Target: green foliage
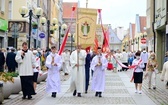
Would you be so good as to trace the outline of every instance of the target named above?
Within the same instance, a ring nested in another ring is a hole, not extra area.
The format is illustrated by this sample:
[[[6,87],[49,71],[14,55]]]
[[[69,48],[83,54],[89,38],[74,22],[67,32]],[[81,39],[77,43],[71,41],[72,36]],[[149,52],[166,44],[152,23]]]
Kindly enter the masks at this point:
[[[14,83],[14,79],[11,75],[11,73],[0,72],[0,81],[7,82],[8,81]]]

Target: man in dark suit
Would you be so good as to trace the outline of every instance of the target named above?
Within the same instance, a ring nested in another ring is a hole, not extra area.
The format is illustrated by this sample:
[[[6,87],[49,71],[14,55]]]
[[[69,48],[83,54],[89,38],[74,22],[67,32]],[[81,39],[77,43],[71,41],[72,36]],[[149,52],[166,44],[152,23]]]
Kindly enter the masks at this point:
[[[0,72],[3,72],[4,70],[5,57],[4,54],[0,48]]]
[[[6,63],[8,68],[8,72],[15,72],[15,70],[17,66],[17,62],[15,60],[16,53],[15,55],[14,51],[15,53],[15,49],[11,49],[11,52],[8,53],[6,59]]]

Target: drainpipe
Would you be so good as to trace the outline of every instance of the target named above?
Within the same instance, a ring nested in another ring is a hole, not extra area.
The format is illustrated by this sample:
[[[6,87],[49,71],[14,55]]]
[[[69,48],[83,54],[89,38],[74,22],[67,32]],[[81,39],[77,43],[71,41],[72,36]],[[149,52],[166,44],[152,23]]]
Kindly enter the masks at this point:
[[[155,0],[154,0],[153,7],[153,18],[152,27],[154,38],[154,53],[155,51],[156,39],[156,35],[154,27],[155,21]]]

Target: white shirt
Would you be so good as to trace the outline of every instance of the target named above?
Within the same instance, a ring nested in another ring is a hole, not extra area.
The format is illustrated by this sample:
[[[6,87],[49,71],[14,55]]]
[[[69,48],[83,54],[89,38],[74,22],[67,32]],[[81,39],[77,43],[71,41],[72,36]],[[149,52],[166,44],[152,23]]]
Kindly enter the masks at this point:
[[[134,59],[132,65],[138,65],[136,68],[133,68],[136,70],[133,72],[143,72],[143,69],[145,66],[142,60],[141,63],[139,58],[139,61],[138,59]],[[140,63],[139,66],[138,64],[138,63]]]
[[[144,51],[142,52],[141,53],[140,58],[142,59],[144,63],[147,63],[148,61],[148,53]]]

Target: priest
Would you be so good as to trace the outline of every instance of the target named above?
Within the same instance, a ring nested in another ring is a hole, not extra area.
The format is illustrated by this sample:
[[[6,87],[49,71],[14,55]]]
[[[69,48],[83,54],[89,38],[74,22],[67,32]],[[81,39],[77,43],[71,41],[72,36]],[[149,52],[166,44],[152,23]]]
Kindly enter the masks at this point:
[[[33,97],[30,95],[35,95],[35,93],[33,85],[33,68],[39,69],[38,68],[38,67],[35,61],[35,58],[32,52],[28,50],[28,47],[26,42],[23,42],[22,46],[22,50],[18,51],[16,56],[15,59],[18,64],[18,68],[19,74],[21,80],[21,84],[23,95],[22,99],[26,99],[27,95],[28,97],[28,99],[30,99]]]
[[[105,87],[105,71],[107,67],[108,62],[106,58],[104,58],[106,57],[102,55],[101,49],[102,48],[98,47],[98,53],[93,59],[91,63],[91,68],[94,72],[92,80],[92,90],[96,92],[95,96],[98,97],[96,96],[102,97],[102,92],[104,91]]]
[[[64,73],[64,75],[68,75],[70,70],[70,53],[67,48],[62,54],[63,68],[62,66]]]
[[[71,74],[72,77],[71,78],[70,90],[73,91],[73,96],[76,96],[76,93],[78,93],[77,96],[80,97],[81,97],[81,92],[82,94],[85,90],[85,65],[86,51],[81,49],[81,45],[77,45],[77,49],[74,51],[72,53],[70,57],[71,69],[72,67]]]
[[[60,92],[60,83],[61,85],[60,80],[60,70],[62,65],[62,61],[61,56],[56,53],[57,51],[55,46],[52,46],[51,49],[52,52],[47,56],[46,62],[46,66],[48,69],[48,73],[46,85],[46,91],[50,93],[52,93],[51,97],[55,98],[57,93]]]

